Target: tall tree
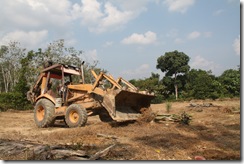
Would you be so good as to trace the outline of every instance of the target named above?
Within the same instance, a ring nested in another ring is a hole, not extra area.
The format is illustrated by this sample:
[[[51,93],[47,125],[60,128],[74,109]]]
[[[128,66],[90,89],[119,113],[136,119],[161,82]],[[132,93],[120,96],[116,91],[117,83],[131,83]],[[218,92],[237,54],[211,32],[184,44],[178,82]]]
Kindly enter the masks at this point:
[[[177,101],[178,98],[178,83],[177,78],[179,75],[183,75],[189,71],[190,67],[188,64],[190,59],[186,54],[182,52],[179,52],[176,50],[172,52],[167,52],[162,56],[160,56],[157,60],[157,64],[156,68],[161,70],[161,71],[166,73],[165,76],[172,77],[174,81],[175,95]]]

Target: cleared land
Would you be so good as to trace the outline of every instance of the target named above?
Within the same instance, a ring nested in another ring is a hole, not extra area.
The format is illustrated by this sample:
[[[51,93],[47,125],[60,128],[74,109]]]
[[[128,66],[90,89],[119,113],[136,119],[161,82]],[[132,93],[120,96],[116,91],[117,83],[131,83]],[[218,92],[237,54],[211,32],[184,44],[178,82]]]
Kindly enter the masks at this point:
[[[56,121],[55,126],[53,127],[41,129],[37,128],[34,122],[32,111],[27,111],[21,112],[10,110],[0,113],[0,145],[8,141],[18,142],[25,141],[51,146],[58,145],[71,145],[77,149],[86,151],[89,156],[114,144],[116,145],[105,155],[99,159],[108,160],[194,160],[196,156],[202,156],[209,160],[240,160],[240,151],[241,147],[240,134],[240,99],[229,99],[221,101],[210,101],[180,102],[173,103],[169,113],[166,112],[166,104],[162,104],[152,105],[153,111],[159,115],[166,114],[175,114],[179,115],[184,111],[193,117],[189,125],[180,124],[179,122],[167,121],[163,121],[147,123],[133,122],[135,123],[112,124],[101,122],[97,116],[89,117],[87,125],[79,128],[69,128],[61,121]],[[15,155],[5,152],[0,153],[0,159],[5,160],[22,160],[31,159],[26,152],[22,152]],[[212,104],[210,107],[203,106],[203,103]]]

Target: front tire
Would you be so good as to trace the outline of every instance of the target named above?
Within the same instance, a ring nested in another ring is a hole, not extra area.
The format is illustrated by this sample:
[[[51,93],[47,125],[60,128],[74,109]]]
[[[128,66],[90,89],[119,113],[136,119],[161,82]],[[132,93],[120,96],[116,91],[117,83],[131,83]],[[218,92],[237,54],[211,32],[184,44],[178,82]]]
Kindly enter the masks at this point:
[[[87,113],[86,109],[81,106],[77,104],[73,104],[69,106],[66,111],[65,117],[65,121],[67,125],[71,128],[79,127],[81,126],[85,126],[85,125],[87,122]]]
[[[40,128],[48,127],[53,125],[55,121],[55,107],[53,103],[50,100],[46,99],[42,99],[38,100],[35,106],[34,113],[34,118],[36,125]]]

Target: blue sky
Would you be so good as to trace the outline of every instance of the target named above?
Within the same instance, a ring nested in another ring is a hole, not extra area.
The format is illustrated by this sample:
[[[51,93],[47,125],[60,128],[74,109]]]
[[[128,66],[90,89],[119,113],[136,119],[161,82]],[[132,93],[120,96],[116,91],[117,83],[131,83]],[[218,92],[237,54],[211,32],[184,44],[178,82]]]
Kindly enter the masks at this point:
[[[121,76],[128,80],[134,78],[145,78],[150,76],[152,72],[163,74],[156,68],[157,58],[167,52],[176,50],[186,53],[190,58],[190,63],[191,68],[210,70],[217,76],[227,69],[236,69],[240,62],[240,1],[236,0],[130,0],[38,0],[1,0],[0,11],[0,45],[7,44],[10,40],[19,41],[24,48],[36,50],[40,47],[43,48],[49,43],[59,39],[64,39],[67,45],[84,51],[82,58],[89,62],[100,61],[98,66],[105,69],[116,78]]]

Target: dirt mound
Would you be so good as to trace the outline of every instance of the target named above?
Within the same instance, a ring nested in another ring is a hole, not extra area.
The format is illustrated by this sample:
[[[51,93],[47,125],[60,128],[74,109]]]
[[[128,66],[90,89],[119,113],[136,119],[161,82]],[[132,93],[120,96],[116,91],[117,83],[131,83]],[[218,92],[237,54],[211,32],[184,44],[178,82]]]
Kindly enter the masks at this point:
[[[156,113],[153,112],[151,108],[143,108],[139,111],[143,114],[142,115],[141,117],[137,119],[137,122],[142,123],[146,122],[150,122],[154,120],[156,116]]]

